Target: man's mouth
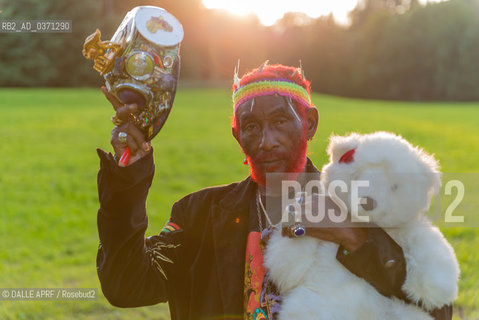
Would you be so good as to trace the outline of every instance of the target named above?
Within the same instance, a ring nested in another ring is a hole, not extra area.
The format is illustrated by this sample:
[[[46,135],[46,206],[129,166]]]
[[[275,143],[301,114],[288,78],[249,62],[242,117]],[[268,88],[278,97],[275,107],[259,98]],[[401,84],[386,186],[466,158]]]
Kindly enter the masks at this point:
[[[262,160],[261,163],[266,164],[271,164],[276,163],[282,160],[280,159],[264,159],[266,160]]]
[[[268,160],[263,160],[260,162],[262,166],[266,169],[274,169],[281,165],[282,159],[266,159]]]

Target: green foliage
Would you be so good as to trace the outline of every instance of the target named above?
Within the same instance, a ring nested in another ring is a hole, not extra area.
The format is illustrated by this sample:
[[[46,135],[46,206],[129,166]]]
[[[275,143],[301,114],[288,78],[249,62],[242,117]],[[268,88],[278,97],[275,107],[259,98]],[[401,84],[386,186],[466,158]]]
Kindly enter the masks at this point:
[[[82,1],[64,1],[60,0],[38,1],[25,0],[11,1],[0,0],[0,7],[2,11],[0,19],[5,20],[72,20],[73,33],[6,33],[0,34],[0,45],[2,49],[0,86],[68,86],[99,85],[101,81],[97,73],[92,70],[92,63],[84,58],[81,53],[84,40],[88,35],[94,32],[97,27],[111,36],[120,20],[116,19],[111,15],[103,15],[101,2],[92,0]],[[94,25],[91,21],[95,21]]]
[[[218,82],[231,81],[234,65],[241,59],[241,73],[257,66],[269,59],[271,63],[298,65],[301,60],[314,91],[352,97],[403,100],[479,100],[479,92],[476,88],[479,78],[479,0],[453,0],[421,6],[417,0],[362,0],[351,13],[352,25],[347,28],[336,24],[332,16],[313,19],[299,13],[288,13],[272,27],[263,27],[255,16],[237,17],[220,10],[206,10],[199,0],[172,1],[168,0],[145,0],[123,1],[106,0],[64,1],[59,0],[43,1],[20,0],[16,1],[0,0],[0,19],[68,19],[73,21],[73,34],[0,34],[0,45],[2,49],[0,86],[98,86],[104,81],[92,67],[93,62],[82,57],[81,52],[84,39],[97,28],[101,29],[104,39],[109,39],[127,12],[137,5],[157,5],[171,11],[183,24],[185,35],[181,50],[181,78],[185,80]]]
[[[382,12],[377,12],[357,31],[358,37],[354,40],[358,49],[351,65],[354,82],[355,96],[366,97],[374,96],[380,98],[402,100],[406,99],[419,100],[474,100],[479,98],[479,94],[475,87],[473,78],[477,76],[479,47],[479,12],[474,9],[474,3],[463,0],[453,0],[424,7],[417,7],[403,15],[387,15]]]
[[[0,93],[0,135],[3,139],[0,149],[2,168],[0,175],[0,287],[65,287],[100,288],[96,273],[95,262],[98,239],[96,227],[96,212],[98,208],[96,177],[99,163],[95,149],[111,150],[109,144],[111,125],[109,119],[113,111],[98,89],[2,89]],[[183,196],[200,188],[242,180],[249,172],[243,164],[244,157],[232,136],[230,127],[231,95],[230,90],[204,90],[184,89],[180,86],[170,118],[165,126],[153,143],[157,168],[147,205],[149,216],[148,236],[159,232],[169,215],[172,203]],[[320,110],[321,120],[316,137],[310,144],[310,156],[319,168],[328,161],[325,151],[330,133],[343,134],[353,131],[365,133],[380,130],[388,130],[402,135],[413,143],[421,146],[440,160],[443,172],[478,172],[479,107],[477,103],[412,103],[346,99],[323,95],[313,95],[313,100]],[[166,305],[134,309],[120,309],[111,307],[100,292],[100,298],[96,302],[78,301],[2,301],[0,305],[0,319],[170,319]],[[443,228],[444,233],[455,249],[461,265],[460,295],[455,305],[457,318],[472,319],[479,317],[477,304],[479,256],[474,249],[479,246],[479,231],[474,228]],[[466,191],[477,194],[479,188]]]

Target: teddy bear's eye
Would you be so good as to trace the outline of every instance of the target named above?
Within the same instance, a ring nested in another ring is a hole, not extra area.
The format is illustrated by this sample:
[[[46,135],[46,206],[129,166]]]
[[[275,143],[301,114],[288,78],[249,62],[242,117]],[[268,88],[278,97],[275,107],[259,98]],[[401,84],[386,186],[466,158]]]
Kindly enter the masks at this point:
[[[393,191],[396,191],[398,189],[398,185],[397,184],[393,184],[391,187],[392,192]]]

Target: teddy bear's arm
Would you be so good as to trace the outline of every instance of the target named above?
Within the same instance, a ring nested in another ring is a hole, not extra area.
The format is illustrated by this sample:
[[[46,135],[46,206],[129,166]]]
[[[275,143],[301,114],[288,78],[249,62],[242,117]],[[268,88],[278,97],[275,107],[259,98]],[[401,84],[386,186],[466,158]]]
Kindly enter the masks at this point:
[[[459,273],[459,267],[454,252],[452,248],[437,227],[429,227],[421,227],[412,229],[407,236],[408,244],[405,254],[407,269],[407,274],[405,282],[402,289],[413,302],[423,305],[426,310],[430,310],[436,308],[452,303],[457,296],[458,291],[457,284]]]
[[[385,296],[398,298],[408,303],[414,304],[413,300],[408,299],[407,295],[402,289],[406,281],[406,260],[402,249],[385,231],[380,228],[370,228],[368,239],[358,250],[348,253],[341,245],[338,249],[337,256],[337,260],[347,268],[351,272],[369,282],[380,293]],[[451,303],[434,309],[429,309],[429,313],[435,320],[448,320],[452,319],[453,308]]]

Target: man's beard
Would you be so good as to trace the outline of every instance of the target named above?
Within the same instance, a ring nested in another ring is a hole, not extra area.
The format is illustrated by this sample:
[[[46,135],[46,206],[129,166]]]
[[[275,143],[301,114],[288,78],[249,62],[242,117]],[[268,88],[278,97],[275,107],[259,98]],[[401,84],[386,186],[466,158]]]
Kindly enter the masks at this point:
[[[266,177],[268,173],[286,173],[285,179],[291,180],[295,180],[305,167],[307,155],[307,143],[306,138],[303,137],[299,142],[297,148],[290,153],[273,151],[271,152],[261,154],[254,159],[250,156],[246,154],[247,161],[250,167],[250,173],[253,181],[262,186],[266,186]],[[269,159],[287,159],[288,162],[286,168],[281,172],[274,171],[274,167],[270,172],[266,172],[261,166],[260,162]]]

